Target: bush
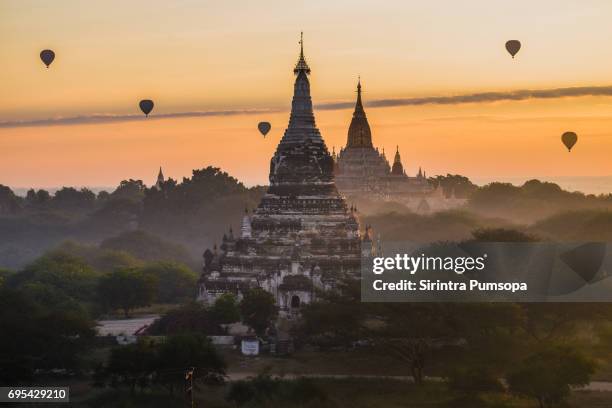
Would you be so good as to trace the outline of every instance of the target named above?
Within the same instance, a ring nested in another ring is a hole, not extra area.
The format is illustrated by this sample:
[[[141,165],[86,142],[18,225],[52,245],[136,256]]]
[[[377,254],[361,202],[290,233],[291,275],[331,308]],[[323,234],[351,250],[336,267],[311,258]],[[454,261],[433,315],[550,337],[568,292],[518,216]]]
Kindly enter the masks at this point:
[[[157,290],[156,301],[163,303],[173,303],[193,299],[196,294],[197,275],[190,268],[183,264],[175,262],[160,261],[160,262],[151,263],[140,269],[144,275],[153,277],[157,282]]]

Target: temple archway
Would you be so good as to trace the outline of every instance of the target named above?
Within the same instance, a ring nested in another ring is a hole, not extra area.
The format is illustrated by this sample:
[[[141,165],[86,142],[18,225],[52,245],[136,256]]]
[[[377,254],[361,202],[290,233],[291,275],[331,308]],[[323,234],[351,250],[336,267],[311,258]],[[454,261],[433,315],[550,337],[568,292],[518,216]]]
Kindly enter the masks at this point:
[[[295,295],[293,295],[291,299],[291,308],[294,309],[298,309],[300,306],[301,301],[300,300],[299,296]]]

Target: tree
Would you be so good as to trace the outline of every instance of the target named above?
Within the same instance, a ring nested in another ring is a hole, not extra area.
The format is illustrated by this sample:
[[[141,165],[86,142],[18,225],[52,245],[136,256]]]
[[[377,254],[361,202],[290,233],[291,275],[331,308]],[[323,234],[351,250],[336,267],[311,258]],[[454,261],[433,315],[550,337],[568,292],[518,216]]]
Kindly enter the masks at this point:
[[[4,287],[0,289],[0,325],[1,329],[0,342],[0,384],[15,385],[23,381],[30,384],[36,370],[66,369],[70,370],[80,368],[79,353],[89,345],[94,333],[95,324],[83,310],[64,294],[51,286],[37,283],[38,294]],[[40,296],[43,291],[55,292],[51,295]]]
[[[475,241],[482,242],[534,242],[539,241],[539,238],[535,236],[515,229],[497,228],[481,228],[473,231],[472,234]]]
[[[449,324],[453,329],[452,338],[462,338],[465,342],[456,352],[462,361],[457,361],[460,370],[467,366],[474,370],[481,370],[487,373],[500,377],[506,373],[509,367],[513,367],[524,355],[529,340],[524,331],[526,320],[524,309],[519,304],[507,303],[462,303],[453,305],[448,317]],[[477,371],[471,374],[478,374]]]
[[[322,349],[333,347],[350,347],[352,343],[367,335],[363,323],[367,306],[360,302],[360,287],[358,281],[347,281],[340,284],[340,291],[334,292],[321,293],[318,301],[305,305],[301,312],[302,318],[293,331],[294,337],[304,340]]]
[[[212,313],[216,321],[220,324],[228,324],[236,322],[240,320],[240,310],[238,302],[235,296],[231,293],[227,293],[220,296],[215,302],[212,308]]]
[[[95,206],[96,196],[91,190],[85,188],[78,190],[72,187],[64,187],[56,192],[51,200],[51,205],[55,208],[62,211],[84,211],[92,209]]]
[[[142,231],[129,231],[103,241],[99,247],[106,249],[118,250],[127,252],[139,259],[146,261],[174,261],[192,263],[191,257],[185,248],[179,245],[164,240],[155,235]]]
[[[225,371],[226,363],[206,336],[198,334],[180,334],[182,335],[171,336],[160,346],[157,365],[158,380],[169,388],[172,393],[174,386],[183,384],[185,370],[189,368],[194,368],[194,378],[204,380],[212,376],[225,376]]]
[[[128,385],[133,393],[137,385],[142,389],[150,385],[150,380],[157,366],[157,347],[148,341],[140,341],[136,343],[114,348],[111,351],[106,372],[111,379],[111,384],[116,385]]]
[[[8,269],[0,267],[0,287],[4,284],[5,280],[10,276],[14,274],[14,272]]]
[[[206,335],[222,335],[226,333],[219,323],[210,309],[197,302],[191,302],[176,309],[170,311],[160,318],[154,321],[152,325],[147,330],[147,334],[156,335],[168,335],[186,333],[200,333]]]
[[[5,215],[3,214],[12,215],[18,213],[21,207],[22,199],[16,195],[14,193],[9,187],[0,184],[0,215]]]
[[[248,291],[245,295],[240,304],[240,308],[243,322],[254,330],[257,335],[263,335],[272,321],[277,316],[278,312],[273,295],[261,288],[255,288]]]
[[[452,402],[452,406],[471,407],[484,407],[489,406],[483,399],[481,394],[490,393],[503,392],[504,388],[496,373],[483,367],[462,367],[453,371],[448,379],[448,388],[459,395]]]
[[[440,175],[428,178],[428,180],[434,185],[442,187],[445,195],[449,197],[453,194],[459,198],[466,198],[479,187],[474,184],[465,176],[448,174],[445,176]]]
[[[449,321],[453,312],[451,308],[444,304],[408,303],[387,303],[380,305],[379,312],[384,326],[372,333],[374,340],[381,352],[392,355],[407,364],[416,384],[422,384],[425,376],[424,372],[427,359],[436,347],[436,343],[441,339],[449,338],[454,333]]]
[[[594,362],[587,358],[575,349],[567,346],[549,346],[533,354],[526,359],[509,375],[507,379],[510,390],[514,393],[537,399],[540,408],[549,408],[564,401],[569,395],[572,387],[577,387],[587,385],[595,368]]]
[[[157,283],[154,277],[147,275],[136,269],[120,269],[101,278],[98,285],[98,296],[102,304],[108,309],[122,309],[126,318],[129,316],[129,311],[135,308],[150,305],[154,299],[157,288]]]
[[[48,191],[40,189],[38,191],[31,189],[27,191],[25,202],[30,206],[35,207],[41,207],[47,204],[52,199]]]
[[[106,368],[98,371],[99,382],[103,383],[109,376],[112,385],[126,385],[133,391],[138,387],[143,388],[151,386],[152,382],[165,385],[172,394],[176,386],[184,385],[184,376],[187,369],[194,368],[194,379],[205,381],[212,376],[224,376],[226,364],[222,357],[216,350],[208,338],[202,335],[192,334],[181,334],[183,335],[169,336],[162,344],[141,339],[137,343],[118,347],[112,349]]]
[[[154,277],[158,283],[158,288],[156,298],[158,302],[165,303],[172,303],[195,298],[196,290],[197,275],[190,268],[183,264],[176,262],[161,261],[148,264],[141,269],[142,273],[145,275]]]
[[[141,180],[136,180],[130,179],[121,181],[119,186],[111,194],[111,199],[126,199],[139,202],[143,200],[145,195],[145,190],[146,188],[144,184]]]
[[[86,263],[99,272],[106,273],[110,273],[117,269],[141,267],[144,263],[127,252],[108,249],[102,249],[96,246],[85,245],[77,243],[73,241],[64,241],[58,248],[58,250],[80,258],[86,261]]]
[[[27,283],[40,282],[55,287],[74,299],[89,301],[94,297],[96,284],[99,274],[90,267],[84,259],[61,250],[55,250],[47,253],[33,262],[18,273],[16,273],[7,278],[7,286],[18,288]]]

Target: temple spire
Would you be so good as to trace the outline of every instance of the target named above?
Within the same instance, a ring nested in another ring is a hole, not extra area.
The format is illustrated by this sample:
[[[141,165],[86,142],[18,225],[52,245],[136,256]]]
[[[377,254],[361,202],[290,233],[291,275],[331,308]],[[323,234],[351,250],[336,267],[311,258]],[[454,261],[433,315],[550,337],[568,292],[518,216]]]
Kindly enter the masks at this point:
[[[361,85],[360,78],[359,76],[357,87],[357,98],[355,108],[348,133],[347,142],[347,148],[355,147],[356,148],[373,148],[370,127],[363,107],[361,95]]]
[[[359,111],[358,110],[363,112],[364,117],[365,116],[365,112],[363,108],[361,96],[361,89],[360,76],[358,76],[357,93],[357,99],[356,103],[355,112]]]
[[[296,75],[289,123],[270,163],[270,183],[269,194],[289,195],[290,191],[300,192],[308,190],[310,193],[336,190],[333,183],[334,161],[327,149],[319,131],[316,126],[310,90],[309,74],[310,70],[304,56],[303,41],[303,36],[300,38],[300,54],[299,59],[294,69]]]
[[[397,146],[391,173],[394,175],[404,175],[404,171],[403,166],[401,162],[401,159],[399,151],[399,146]]]
[[[155,186],[153,186],[160,190],[162,186],[165,181],[165,179],[162,171],[162,167],[160,165],[159,172],[157,178],[157,180]]]
[[[294,74],[298,75],[301,70],[307,74],[310,74],[311,71],[306,61],[305,62],[303,43],[303,32],[301,32],[300,41],[299,40],[300,48],[300,54],[299,59],[294,69]]]

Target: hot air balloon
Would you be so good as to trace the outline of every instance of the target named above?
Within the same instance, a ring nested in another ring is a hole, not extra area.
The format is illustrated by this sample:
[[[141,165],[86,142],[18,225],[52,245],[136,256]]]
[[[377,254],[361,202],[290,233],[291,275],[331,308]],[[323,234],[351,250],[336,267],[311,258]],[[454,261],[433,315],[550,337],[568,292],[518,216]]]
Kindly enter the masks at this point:
[[[270,130],[271,128],[271,124],[268,122],[261,122],[258,124],[258,128],[259,130],[262,134],[265,137]]]
[[[572,132],[566,132],[561,136],[562,141],[569,151],[571,151],[571,150],[576,143],[577,141],[577,137],[576,133]]]
[[[46,66],[48,68],[50,67],[49,66],[53,61],[55,57],[55,55],[54,51],[47,49],[44,50],[40,52],[40,57],[43,62]]]
[[[520,41],[516,40],[510,40],[506,42],[505,47],[507,51],[511,54],[512,58],[517,54],[521,47],[521,45]]]
[[[139,106],[143,113],[147,116],[152,110],[154,106],[154,102],[152,100],[144,99],[146,100],[142,100],[139,102]]]

